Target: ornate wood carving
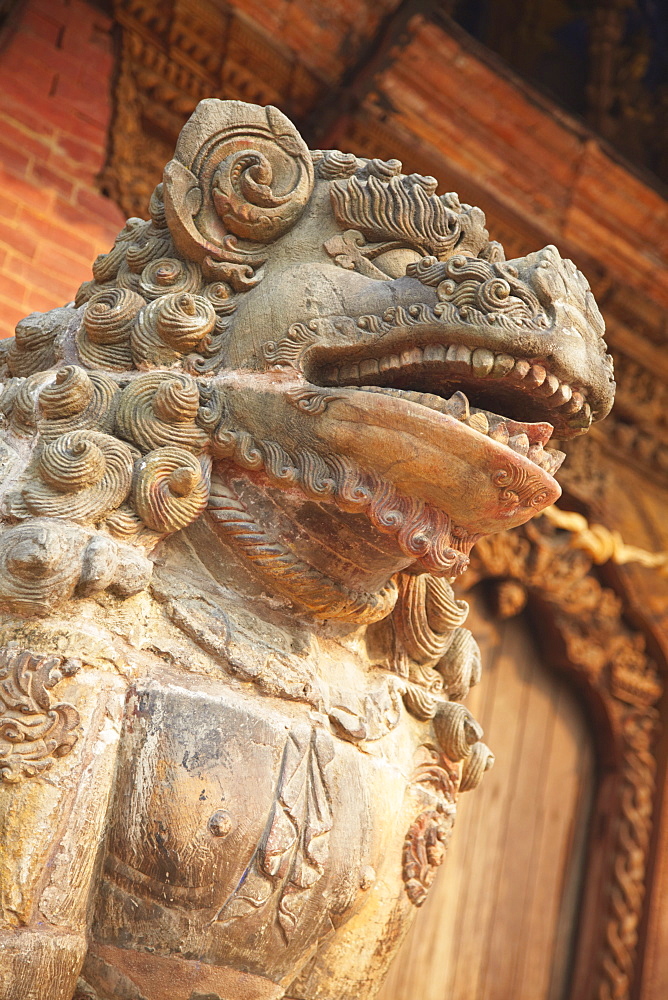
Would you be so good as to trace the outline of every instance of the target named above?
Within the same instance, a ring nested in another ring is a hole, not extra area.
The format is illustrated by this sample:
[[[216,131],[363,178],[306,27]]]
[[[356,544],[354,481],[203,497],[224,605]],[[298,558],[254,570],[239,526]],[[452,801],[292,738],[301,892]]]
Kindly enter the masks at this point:
[[[631,998],[637,971],[638,934],[647,890],[648,860],[656,795],[656,741],[659,729],[657,703],[664,689],[655,662],[647,655],[644,635],[626,621],[624,599],[596,579],[592,554],[573,545],[570,532],[556,528],[544,517],[512,533],[486,537],[477,544],[465,583],[468,588],[478,580],[490,581],[498,613],[508,617],[520,612],[528,600],[534,601],[543,631],[549,621],[551,638],[558,638],[560,648],[555,652],[551,641],[552,656],[576,676],[594,710],[602,755],[613,758],[614,792],[591,822],[593,830],[609,827],[612,840],[599,885],[585,885],[583,925],[579,937],[585,943],[577,957],[575,996],[586,983],[587,994],[602,1000]],[[595,842],[591,850],[601,852],[600,842]]]

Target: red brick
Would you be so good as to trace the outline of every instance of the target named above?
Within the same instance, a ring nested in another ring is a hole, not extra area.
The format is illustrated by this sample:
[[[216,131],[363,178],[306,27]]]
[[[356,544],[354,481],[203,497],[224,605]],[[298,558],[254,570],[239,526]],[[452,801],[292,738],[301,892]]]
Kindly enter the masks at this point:
[[[54,90],[54,97],[67,104],[75,116],[77,121],[81,120],[87,122],[90,128],[94,128],[106,130],[109,121],[110,107],[109,95],[105,87],[104,93],[93,94],[82,85],[69,79],[68,77],[61,75],[58,80],[57,86]],[[72,135],[80,135],[76,127],[71,130]]]
[[[28,217],[26,209],[22,209],[18,219],[25,218],[27,224],[38,227],[39,237],[46,242],[62,247],[72,254],[91,262],[100,251],[98,243],[83,233],[78,228],[74,229],[45,219],[33,220]]]
[[[10,140],[7,144],[3,140],[1,130],[0,131],[0,164],[6,170],[22,175],[26,173],[31,162],[31,156],[20,149],[12,145]]]
[[[56,307],[63,305],[62,297],[51,294],[46,294],[34,288],[30,287],[26,289],[26,315],[31,312],[46,312]],[[71,301],[72,296],[66,301]]]
[[[119,229],[124,225],[125,219],[117,204],[107,197],[98,193],[83,188],[79,188],[76,194],[76,203],[83,208],[105,220],[113,225],[117,225]]]
[[[65,52],[44,38],[26,35],[23,40],[19,36],[16,40],[15,50],[13,54],[16,59],[21,61],[29,59],[31,63],[41,65],[43,73],[48,71],[77,80],[82,72],[82,64],[81,53]],[[10,57],[3,63],[5,67],[12,65],[12,61]],[[20,40],[24,42],[21,52],[18,44]]]
[[[54,48],[58,43],[64,28],[64,20],[49,16],[37,9],[29,7],[22,15],[20,25],[20,30],[27,33],[41,38],[47,40]]]
[[[25,286],[32,287],[43,292],[50,292],[60,300],[65,301],[72,297],[72,280],[54,275],[52,267],[39,267],[31,263],[15,257],[7,261],[6,269],[11,271],[13,276],[23,281]]]
[[[32,130],[26,127],[6,114],[0,114],[0,139],[7,144],[11,144],[27,154],[31,154],[37,159],[46,159],[50,151],[49,137],[42,134],[37,134]]]
[[[31,233],[27,227],[18,223],[12,225],[0,220],[0,243],[9,248],[14,252],[29,259],[33,258],[37,249],[38,239]]]
[[[43,161],[35,161],[32,164],[29,176],[35,178],[36,186],[40,188],[45,187],[56,191],[61,195],[67,198],[71,198],[74,190],[74,184],[67,176],[53,169]]]
[[[16,198],[6,196],[3,192],[2,180],[0,177],[0,219],[7,221],[12,221],[18,216],[20,205]]]
[[[68,23],[72,14],[71,6],[68,0],[31,0],[29,8],[42,13],[49,17],[56,18],[63,21],[63,23]]]
[[[83,258],[75,259],[64,253],[61,248],[56,245],[50,245],[43,243],[39,245],[35,261],[36,266],[47,271],[56,279],[62,282],[63,286],[71,288],[73,294],[76,288],[87,275],[90,270],[90,261]]]
[[[44,65],[31,55],[29,44],[22,49],[15,45],[7,50],[3,55],[2,65],[3,77],[3,88],[7,79],[13,79],[20,85],[26,84],[28,88],[36,94],[47,95],[51,92],[55,71],[52,66],[48,64]]]
[[[22,301],[25,290],[25,284],[6,273],[0,277],[0,292],[6,299],[18,302]]]
[[[23,306],[5,298],[2,294],[2,289],[0,284],[0,324],[4,332],[4,337],[13,336],[16,325],[26,314],[25,308]]]
[[[92,171],[100,170],[102,163],[104,151],[97,146],[89,143],[80,141],[70,136],[63,135],[58,138],[57,144],[60,150],[69,158],[73,160],[80,165],[85,165],[90,167]]]
[[[37,133],[53,136],[63,133],[104,147],[106,140],[106,122],[103,126],[52,97],[32,93],[12,79],[7,80],[0,71],[0,105],[9,113],[18,118]]]

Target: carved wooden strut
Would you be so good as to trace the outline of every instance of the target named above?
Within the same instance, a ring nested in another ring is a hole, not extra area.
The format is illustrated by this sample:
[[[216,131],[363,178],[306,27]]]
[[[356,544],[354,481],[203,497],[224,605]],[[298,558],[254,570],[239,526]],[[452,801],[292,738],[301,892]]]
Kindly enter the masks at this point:
[[[72,305],[23,319],[2,357],[0,636],[0,995],[8,1000],[227,1000],[233,998],[371,1000],[444,857],[460,791],[474,789],[494,760],[478,724],[461,702],[480,675],[480,654],[451,585],[480,537],[522,524],[557,499],[560,453],[545,447],[555,427],[561,439],[582,433],[611,407],[614,384],[600,315],[585,279],[553,246],[511,262],[488,236],[482,212],[436,190],[435,178],[402,174],[401,163],[308,149],[294,127],[276,108],[207,99],[188,121],[149,205],[150,220],[129,219],[110,252],[99,257]]]

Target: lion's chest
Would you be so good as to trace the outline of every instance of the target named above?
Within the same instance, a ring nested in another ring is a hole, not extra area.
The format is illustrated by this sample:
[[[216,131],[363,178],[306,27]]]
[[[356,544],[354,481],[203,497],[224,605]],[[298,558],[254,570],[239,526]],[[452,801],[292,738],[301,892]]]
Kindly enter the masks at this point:
[[[122,754],[104,877],[96,919],[96,937],[101,940],[206,957],[210,962],[241,963],[246,970],[279,974],[345,918],[363,897],[386,851],[380,815],[401,807],[406,779],[399,771],[337,739],[306,706],[247,696],[222,685],[204,692],[189,685],[148,680],[136,686],[128,701]]]

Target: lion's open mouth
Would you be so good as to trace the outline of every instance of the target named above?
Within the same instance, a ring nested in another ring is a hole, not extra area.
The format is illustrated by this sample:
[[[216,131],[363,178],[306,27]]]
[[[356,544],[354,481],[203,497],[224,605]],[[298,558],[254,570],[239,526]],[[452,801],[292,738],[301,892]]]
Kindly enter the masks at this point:
[[[446,396],[459,388],[464,391],[472,403],[486,409],[500,409],[511,418],[522,421],[548,421],[569,437],[587,430],[592,422],[592,413],[584,392],[557,378],[545,363],[480,348],[472,349],[460,343],[449,346],[433,343],[423,347],[412,346],[401,352],[329,365],[323,368],[317,381],[329,386],[344,385],[348,386],[377,385],[425,392]]]
[[[583,392],[560,380],[541,363],[482,348],[471,349],[461,344],[446,345],[432,343],[422,347],[412,346],[401,352],[325,366],[319,371],[317,380],[321,385],[345,387],[393,396],[457,418],[480,433],[526,457],[552,476],[565,458],[563,452],[544,448],[556,427],[562,436],[571,437],[588,429],[592,420],[592,412]]]
[[[551,475],[555,474],[565,458],[564,453],[555,449],[544,449],[545,445],[553,433],[553,426],[548,422],[533,422],[519,421],[504,417],[490,411],[470,406],[467,396],[459,389],[447,399],[432,393],[369,385],[371,386],[348,386],[359,391],[389,395],[423,405],[437,412],[453,416],[478,432],[526,457]]]

